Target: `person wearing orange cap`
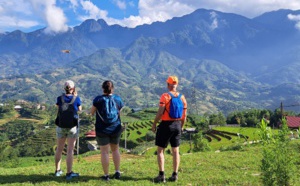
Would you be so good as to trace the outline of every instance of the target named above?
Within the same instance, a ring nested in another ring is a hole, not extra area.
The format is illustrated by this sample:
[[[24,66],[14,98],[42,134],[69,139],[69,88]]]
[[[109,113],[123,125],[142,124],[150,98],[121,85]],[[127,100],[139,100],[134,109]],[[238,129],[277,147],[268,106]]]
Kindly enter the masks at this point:
[[[154,182],[165,182],[164,165],[164,151],[170,142],[172,148],[173,162],[173,171],[172,176],[168,179],[171,181],[178,181],[178,171],[180,160],[179,150],[181,133],[186,120],[187,104],[185,97],[176,90],[178,85],[178,78],[175,76],[169,76],[167,80],[167,87],[169,92],[162,94],[160,98],[159,108],[153,123],[152,127],[152,131],[156,134],[155,144],[157,147],[157,158],[159,170],[158,176],[154,178]],[[174,106],[172,99],[177,99],[178,104],[183,106],[177,106],[177,109],[180,114],[177,117],[172,114],[171,113]],[[157,124],[160,120],[160,123],[157,127]]]

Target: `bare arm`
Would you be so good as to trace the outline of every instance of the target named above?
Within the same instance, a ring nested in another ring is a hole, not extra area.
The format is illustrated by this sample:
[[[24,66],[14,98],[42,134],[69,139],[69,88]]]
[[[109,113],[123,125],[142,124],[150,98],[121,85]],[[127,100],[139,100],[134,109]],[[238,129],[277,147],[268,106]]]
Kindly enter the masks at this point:
[[[152,130],[155,134],[156,130],[156,126],[159,121],[161,118],[164,112],[165,108],[164,106],[159,106],[159,107],[158,111],[154,120],[154,122],[152,126]]]
[[[186,117],[187,115],[186,110],[188,109],[184,109],[184,115],[181,121],[181,128],[183,131],[183,127],[186,121]]]
[[[97,109],[95,106],[92,106],[90,110],[91,115],[94,115]]]

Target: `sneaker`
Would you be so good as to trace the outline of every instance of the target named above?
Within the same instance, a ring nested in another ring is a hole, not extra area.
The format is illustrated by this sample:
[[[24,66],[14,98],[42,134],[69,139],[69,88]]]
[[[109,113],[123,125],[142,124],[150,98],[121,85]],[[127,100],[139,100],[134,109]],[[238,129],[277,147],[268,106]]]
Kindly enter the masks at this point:
[[[152,180],[156,183],[162,182],[165,183],[166,182],[165,177],[164,175],[159,175]]]
[[[105,181],[109,181],[110,180],[108,175],[105,175],[100,178]]]
[[[58,177],[62,175],[63,174],[62,170],[56,170],[55,172],[55,176]]]
[[[70,180],[75,177],[79,177],[79,173],[74,173],[72,170],[71,172],[66,174],[66,179],[69,180]]]
[[[169,180],[172,181],[176,182],[178,179],[178,175],[173,173],[171,177],[170,176]]]
[[[112,176],[116,179],[120,179],[121,175],[120,172],[115,172],[114,176]]]

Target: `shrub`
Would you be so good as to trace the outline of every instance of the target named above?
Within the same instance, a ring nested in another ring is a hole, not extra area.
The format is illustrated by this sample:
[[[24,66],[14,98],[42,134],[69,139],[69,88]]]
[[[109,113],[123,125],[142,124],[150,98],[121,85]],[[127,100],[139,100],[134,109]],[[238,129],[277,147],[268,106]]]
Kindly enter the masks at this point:
[[[211,148],[208,141],[207,141],[205,137],[204,139],[202,132],[198,132],[198,133],[193,135],[193,141],[194,147],[193,151],[197,152],[198,151],[210,151],[211,149]]]
[[[147,141],[151,141],[154,140],[156,135],[154,135],[156,134],[151,131],[149,131],[146,133],[146,137]]]
[[[270,143],[264,143],[263,154],[263,158],[261,163],[262,179],[264,185],[290,185],[293,178],[293,174],[295,169],[294,160],[292,155],[292,151],[290,151],[288,146],[290,141],[287,136],[288,132],[287,121],[283,118],[282,121],[282,129],[279,131],[278,136],[274,136]],[[269,138],[265,139],[270,142]]]

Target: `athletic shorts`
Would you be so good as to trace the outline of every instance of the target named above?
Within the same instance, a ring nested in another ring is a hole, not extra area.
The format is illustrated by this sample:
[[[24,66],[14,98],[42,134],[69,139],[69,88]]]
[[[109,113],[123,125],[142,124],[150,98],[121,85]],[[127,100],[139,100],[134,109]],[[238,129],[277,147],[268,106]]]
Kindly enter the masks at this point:
[[[99,133],[99,131],[96,135],[97,144],[100,146],[104,146],[108,144],[119,144],[122,131],[121,129],[119,132],[114,134],[111,134]]]
[[[56,134],[57,138],[77,138],[78,136],[78,129],[76,125],[75,127],[71,128],[64,128],[56,127]]]
[[[177,121],[163,121],[158,125],[156,134],[155,145],[161,147],[166,148],[170,142],[172,148],[173,147],[179,147],[180,143],[181,131],[181,121],[175,120]]]

